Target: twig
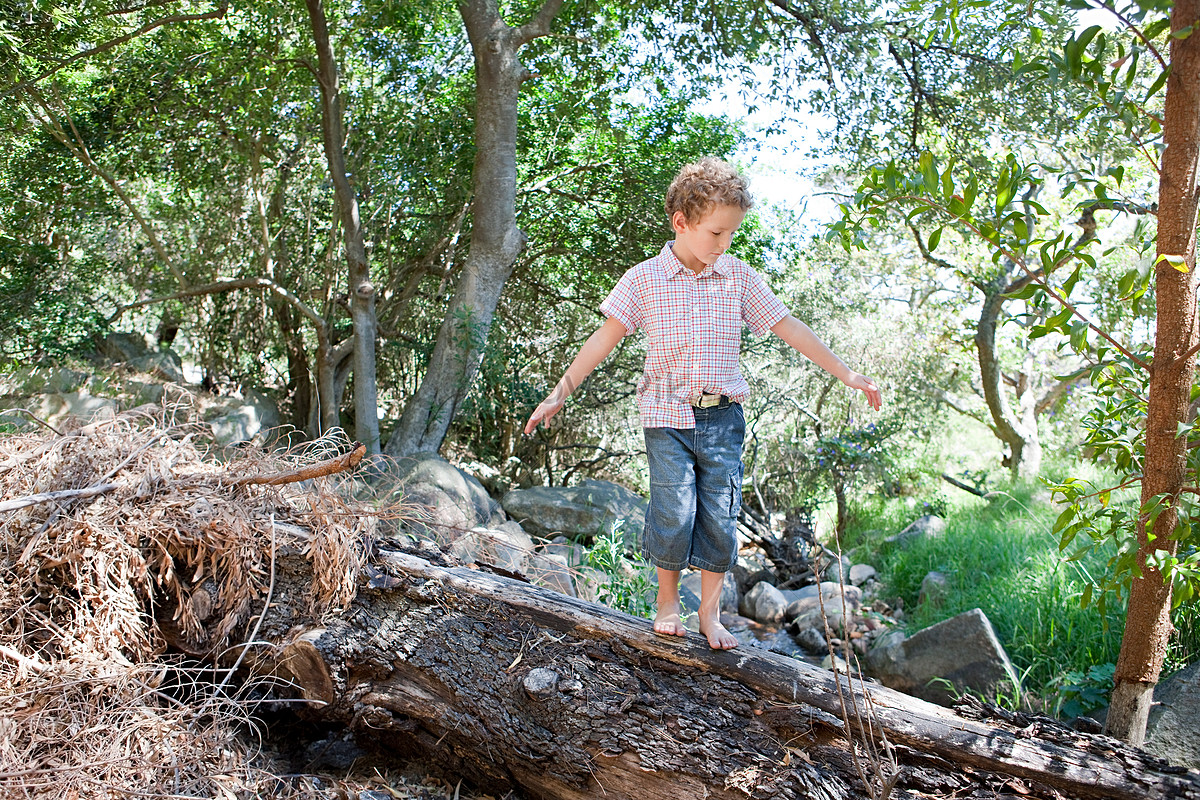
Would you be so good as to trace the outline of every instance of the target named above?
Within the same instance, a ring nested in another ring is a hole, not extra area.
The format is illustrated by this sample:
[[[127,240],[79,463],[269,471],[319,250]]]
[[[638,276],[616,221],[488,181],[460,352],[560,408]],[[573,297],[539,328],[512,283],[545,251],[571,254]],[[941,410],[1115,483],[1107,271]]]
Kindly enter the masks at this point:
[[[234,482],[234,486],[257,485],[269,485],[273,486],[293,483],[338,473],[353,469],[361,462],[367,452],[364,444],[355,442],[351,452],[321,462],[288,472],[241,478]]]
[[[108,492],[118,487],[117,483],[108,483],[77,489],[65,490],[31,495],[6,501],[0,503],[0,512],[10,512],[30,506],[59,500],[85,498]]]
[[[978,488],[970,486],[946,474],[944,472],[941,476],[943,480],[958,488],[980,497],[985,497],[986,493]]]
[[[0,656],[20,666],[28,669],[39,674],[44,673],[49,667],[38,659],[30,658],[6,646],[0,645]]]

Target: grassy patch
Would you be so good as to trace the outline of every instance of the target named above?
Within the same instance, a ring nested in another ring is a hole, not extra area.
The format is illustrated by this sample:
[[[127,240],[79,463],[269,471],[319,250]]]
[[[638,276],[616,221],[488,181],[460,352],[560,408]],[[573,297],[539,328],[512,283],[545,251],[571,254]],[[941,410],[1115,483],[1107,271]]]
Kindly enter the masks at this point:
[[[943,504],[948,530],[943,536],[916,541],[903,548],[883,541],[924,511],[924,504],[911,505],[898,501],[873,501],[870,509],[858,509],[859,527],[848,532],[847,543],[855,548],[854,559],[875,565],[885,586],[883,597],[898,601],[906,611],[908,629],[915,631],[977,607],[988,616],[1022,680],[1025,691],[1053,702],[1067,676],[1086,675],[1093,667],[1116,662],[1123,623],[1122,609],[1110,610],[1106,624],[1094,607],[1082,608],[1080,602],[1088,571],[1105,569],[1102,557],[1078,563],[1064,561],[1050,532],[1057,512],[1036,487],[1015,487],[989,500],[953,494]],[[948,577],[948,590],[939,603],[918,603],[921,581],[932,570]]]

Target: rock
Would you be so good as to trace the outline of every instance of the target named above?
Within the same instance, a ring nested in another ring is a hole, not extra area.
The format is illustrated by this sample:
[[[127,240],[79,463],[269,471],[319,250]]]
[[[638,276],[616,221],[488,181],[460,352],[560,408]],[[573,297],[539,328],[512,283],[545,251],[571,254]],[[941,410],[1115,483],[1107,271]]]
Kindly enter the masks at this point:
[[[785,619],[792,620],[815,611],[818,615],[823,604],[828,615],[841,614],[844,605],[846,610],[852,613],[861,608],[862,600],[862,591],[858,587],[826,581],[820,584],[814,584],[798,589],[796,598],[789,603],[785,612]]]
[[[800,647],[809,653],[815,655],[828,653],[829,645],[822,632],[815,627],[805,627],[794,636],[794,639]]]
[[[749,642],[750,646],[762,648],[773,652],[792,657],[802,656],[803,652],[788,634],[782,631],[778,631],[764,639],[759,639],[750,636]]]
[[[877,575],[876,569],[872,566],[865,564],[854,564],[849,571],[849,579],[851,584],[860,587],[867,582],[875,579]]]
[[[926,538],[935,538],[944,535],[947,529],[947,522],[942,518],[935,515],[926,515],[917,519],[902,531],[886,539],[885,542],[904,547],[919,539]]]
[[[106,335],[97,348],[99,354],[110,361],[117,363],[130,363],[150,352],[146,338],[143,334],[132,332],[113,332]]]
[[[533,583],[569,596],[576,597],[577,593],[572,579],[571,570],[563,556],[534,553],[527,558],[525,574]]]
[[[524,690],[533,698],[537,700],[544,700],[555,693],[559,679],[558,673],[548,668],[535,668],[528,673],[523,681]]]
[[[1200,661],[1186,667],[1160,682],[1154,690],[1154,704],[1150,711],[1146,738],[1143,749],[1175,765],[1200,769],[1200,729],[1195,722],[1200,712]]]
[[[568,487],[537,487],[511,490],[503,496],[502,504],[506,513],[523,524],[532,534],[548,537],[561,533],[573,539],[612,534],[620,522],[629,549],[636,550],[645,523],[646,501],[628,489],[611,482],[589,479],[576,486]]]
[[[58,366],[29,366],[19,368],[0,377],[0,395],[9,395],[22,397],[39,394],[60,394],[77,392],[88,383],[89,376],[85,373]]]
[[[783,621],[788,605],[782,593],[773,585],[765,581],[760,581],[744,596],[739,604],[739,613],[763,623],[774,624]]]
[[[957,695],[970,692],[990,701],[999,694],[1012,695],[1019,684],[1015,671],[990,622],[980,609],[974,609],[920,631],[907,638],[898,630],[881,635],[866,655],[867,672],[889,687],[946,706],[952,705]],[[949,681],[951,689],[938,679]]]
[[[571,541],[564,536],[559,536],[550,542],[542,544],[538,549],[548,554],[563,556],[569,565],[573,566],[582,563],[585,557],[585,548],[580,543]],[[521,528],[520,524],[513,519],[506,524]]]
[[[264,441],[270,431],[282,425],[277,405],[264,394],[256,392],[248,392],[240,398],[234,395],[217,397],[205,412],[205,421],[212,430],[215,441],[222,446]]]
[[[740,555],[730,571],[736,580],[740,594],[744,594],[758,582],[764,580],[774,584],[776,579],[774,573],[770,568],[766,558],[760,553],[756,551],[746,555]]]
[[[182,384],[186,381],[183,370],[182,360],[175,352],[169,349],[155,351],[133,358],[127,362],[130,368],[139,372],[149,374],[155,378],[170,382]]]
[[[846,583],[848,579],[848,574],[851,566],[848,558],[844,556],[839,560],[833,560],[826,566],[822,572],[823,580],[836,583]]]
[[[586,566],[576,566],[574,570],[574,580],[577,596],[586,601],[599,603],[601,591],[611,580],[610,576],[600,570]]]
[[[688,570],[683,575],[681,581],[681,597],[686,608],[692,611],[697,611],[702,597],[701,574],[698,570]],[[720,603],[720,611],[727,613],[735,614],[739,612],[739,593],[737,587],[737,582],[731,572],[724,573]]]
[[[408,526],[421,534],[428,535],[444,542],[452,542],[475,527],[490,527],[497,506],[479,481],[434,453],[421,453],[399,460],[394,468],[395,489],[402,494],[405,502],[422,507],[422,518],[409,521]]]
[[[488,564],[513,573],[525,574],[527,561],[533,553],[534,547],[532,538],[517,525],[515,530],[505,528],[499,529],[475,528],[453,542],[449,550],[450,554],[464,563]]]
[[[923,579],[919,591],[918,604],[930,603],[936,607],[944,601],[949,592],[949,577],[937,571],[930,571]]]
[[[58,428],[69,418],[74,418],[84,422],[112,418],[118,412],[118,403],[111,398],[95,397],[84,391],[35,396],[22,405],[39,418]]]

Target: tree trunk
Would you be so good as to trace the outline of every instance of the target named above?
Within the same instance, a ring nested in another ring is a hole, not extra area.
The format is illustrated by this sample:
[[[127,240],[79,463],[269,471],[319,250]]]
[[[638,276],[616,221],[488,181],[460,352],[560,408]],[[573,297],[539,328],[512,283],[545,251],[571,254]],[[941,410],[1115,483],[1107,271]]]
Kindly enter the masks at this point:
[[[1200,774],[1174,769],[1105,738],[1076,733],[1047,719],[1009,715],[1008,721],[987,721],[981,704],[967,716],[757,648],[713,652],[701,636],[656,637],[647,621],[478,569],[436,564],[411,554],[382,549],[368,583],[345,611],[316,619],[303,612],[312,589],[311,563],[297,552],[280,553],[271,607],[257,636],[275,646],[260,650],[252,669],[281,679],[265,684],[309,700],[309,713],[353,727],[360,742],[436,764],[498,794],[517,787],[534,798],[656,800],[681,797],[842,799],[889,796],[888,781],[903,797],[1137,798],[1200,798]],[[161,609],[160,624],[171,639],[171,608]]]
[[[348,268],[348,291],[354,332],[355,418],[355,437],[366,445],[370,454],[379,454],[381,447],[378,421],[375,346],[378,326],[375,310],[375,288],[371,282],[356,194],[348,179],[343,148],[345,133],[337,67],[329,38],[326,19],[321,0],[306,0],[318,59],[318,75],[321,97],[323,142],[341,220]]]
[[[1011,407],[1003,383],[1003,376],[996,348],[996,331],[1006,297],[1002,296],[1029,281],[1020,280],[1009,286],[1005,286],[1006,281],[997,282],[986,289],[975,338],[984,398],[991,417],[993,430],[996,436],[1010,448],[1009,467],[1014,478],[1033,479],[1039,474],[1041,458],[1041,448],[1034,414],[1018,416]]]
[[[534,20],[517,28],[509,27],[501,17],[496,0],[469,0],[458,5],[474,52],[476,72],[475,161],[473,176],[472,230],[468,257],[436,339],[429,365],[420,385],[408,402],[385,451],[392,457],[439,449],[457,409],[469,391],[479,365],[501,292],[525,243],[525,236],[516,224],[516,144],[519,88],[531,75],[517,58],[519,49],[530,40],[547,34],[562,0],[546,0]]]
[[[1112,735],[1138,746],[1144,739],[1153,690],[1159,676],[1171,631],[1171,585],[1151,560],[1157,550],[1173,556],[1179,543],[1172,538],[1177,522],[1175,503],[1186,481],[1186,436],[1180,435],[1178,426],[1187,420],[1190,391],[1195,371],[1195,349],[1198,343],[1195,266],[1197,202],[1197,170],[1200,163],[1200,36],[1171,37],[1171,70],[1167,83],[1163,128],[1164,148],[1160,168],[1158,239],[1155,286],[1157,330],[1149,387],[1144,472],[1141,496],[1143,508],[1159,497],[1165,506],[1149,532],[1144,513],[1138,525],[1140,575],[1132,583],[1107,726]],[[1171,32],[1189,29],[1200,16],[1200,0],[1180,0],[1171,8]],[[1186,272],[1173,267],[1182,259]]]

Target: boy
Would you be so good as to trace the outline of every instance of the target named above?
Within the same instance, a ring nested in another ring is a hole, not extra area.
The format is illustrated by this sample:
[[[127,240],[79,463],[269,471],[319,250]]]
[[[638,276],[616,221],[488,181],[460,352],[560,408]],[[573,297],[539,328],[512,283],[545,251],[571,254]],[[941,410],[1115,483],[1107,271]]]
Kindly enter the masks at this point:
[[[733,167],[718,159],[707,158],[684,167],[669,187],[665,207],[676,236],[658,255],[628,270],[599,308],[608,320],[587,340],[551,395],[534,410],[524,429],[527,434],[562,408],[568,396],[625,337],[642,327],[649,337],[649,349],[637,395],[646,444],[651,486],[643,548],[658,575],[657,613],[653,628],[659,634],[684,636],[679,591],[680,571],[689,564],[701,571],[700,631],[713,649],[731,649],[738,642],[720,622],[720,598],[724,576],[737,558],[736,523],[741,500],[742,452],[745,424],[741,403],[750,391],[738,368],[742,325],[748,325],[756,335],[771,331],[849,387],[863,391],[873,409],[881,408],[881,392],[871,379],[849,369],[806,325],[793,317],[752,268],[725,252],[752,203],[746,183]]]

